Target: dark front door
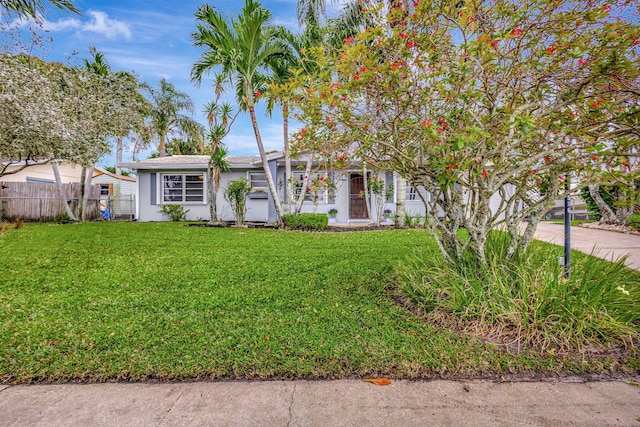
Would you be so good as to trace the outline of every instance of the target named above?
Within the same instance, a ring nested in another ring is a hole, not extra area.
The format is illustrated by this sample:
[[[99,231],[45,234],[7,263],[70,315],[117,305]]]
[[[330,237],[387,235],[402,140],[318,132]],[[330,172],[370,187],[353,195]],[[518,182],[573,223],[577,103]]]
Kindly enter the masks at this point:
[[[364,179],[362,174],[350,174],[350,219],[368,219],[365,196],[364,198]]]

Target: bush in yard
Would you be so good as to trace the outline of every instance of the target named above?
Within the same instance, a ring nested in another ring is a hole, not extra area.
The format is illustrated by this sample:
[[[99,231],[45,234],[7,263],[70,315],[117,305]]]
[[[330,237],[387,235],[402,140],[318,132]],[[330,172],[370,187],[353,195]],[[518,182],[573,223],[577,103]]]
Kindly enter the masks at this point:
[[[495,232],[490,235],[487,264],[480,264],[470,256],[452,266],[433,253],[416,254],[396,270],[396,279],[401,293],[431,320],[447,325],[464,325],[469,329],[542,351],[552,349],[566,350],[583,348],[590,345],[631,344],[640,338],[638,326],[640,319],[640,285],[621,260],[615,263],[588,256],[576,256],[570,279],[564,279],[562,268],[557,261],[561,249],[542,243],[535,243],[529,250],[510,259],[503,257],[508,243],[503,233]]]
[[[160,213],[170,218],[170,220],[176,222],[184,220],[186,215],[190,211],[184,209],[181,205],[175,204],[167,204],[162,206]]]
[[[638,230],[640,230],[640,210],[636,210],[636,211],[629,219],[627,223],[629,227]]]
[[[230,204],[236,221],[236,225],[243,225],[245,216],[247,209],[247,198],[251,190],[251,186],[249,182],[246,178],[242,177],[237,180],[230,181],[225,193],[225,197]]]
[[[284,224],[286,228],[297,230],[314,231],[318,231],[325,230],[328,226],[328,218],[327,214],[322,214],[305,213],[297,215],[288,214],[284,216]]]

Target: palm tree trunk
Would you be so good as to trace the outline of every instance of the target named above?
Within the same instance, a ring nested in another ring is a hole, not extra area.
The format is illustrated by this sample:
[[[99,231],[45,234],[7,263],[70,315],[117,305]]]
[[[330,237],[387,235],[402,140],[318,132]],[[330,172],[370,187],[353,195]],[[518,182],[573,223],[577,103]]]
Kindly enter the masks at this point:
[[[77,221],[76,217],[73,213],[67,201],[66,197],[62,183],[59,170],[57,165],[55,161],[51,163],[55,179],[57,189],[64,209],[70,221]]]
[[[288,118],[289,114],[288,109],[288,105],[286,102],[283,106],[283,123],[284,143],[285,165],[285,173],[286,177],[285,188],[285,203],[287,212],[291,212],[291,205],[294,199],[293,190],[293,181],[291,160],[289,143],[288,136]]]
[[[208,167],[209,197],[209,201],[210,219],[208,223],[210,225],[216,225],[221,223],[217,216],[217,195],[219,188],[219,182],[220,184],[219,176],[215,177],[221,172],[210,165]]]
[[[283,211],[281,203],[277,193],[277,189],[269,167],[268,161],[266,155],[261,137],[258,126],[254,106],[252,105],[248,107],[256,139],[261,160],[272,198],[277,218],[277,223],[282,225],[283,219]]]
[[[158,149],[159,153],[159,157],[165,157],[166,155],[166,136],[164,133],[160,135]]]

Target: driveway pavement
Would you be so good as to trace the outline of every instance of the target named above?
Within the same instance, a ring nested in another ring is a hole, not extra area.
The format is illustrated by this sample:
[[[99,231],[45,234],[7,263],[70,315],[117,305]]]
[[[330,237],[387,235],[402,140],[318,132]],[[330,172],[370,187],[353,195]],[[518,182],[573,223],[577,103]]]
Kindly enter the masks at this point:
[[[589,254],[595,250],[594,255],[610,260],[616,260],[625,255],[628,255],[626,265],[633,269],[640,270],[640,236],[636,235],[579,227],[571,227],[571,248]],[[534,236],[536,239],[556,244],[562,246],[564,243],[564,225],[546,222],[541,222]]]
[[[170,384],[131,384],[45,385],[9,387],[0,392],[0,426],[293,426],[561,426],[565,427],[612,426],[640,426],[640,388],[627,381],[583,383],[555,382],[425,381],[393,381],[389,386],[379,386],[358,380],[325,381],[205,382]]]

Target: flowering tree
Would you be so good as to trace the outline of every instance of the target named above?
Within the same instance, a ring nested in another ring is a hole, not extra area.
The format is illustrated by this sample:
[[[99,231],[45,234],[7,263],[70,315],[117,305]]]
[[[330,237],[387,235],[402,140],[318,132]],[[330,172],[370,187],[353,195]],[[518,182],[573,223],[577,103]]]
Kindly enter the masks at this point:
[[[380,8],[372,10],[380,24],[344,40],[344,45],[336,55],[327,54],[320,48],[310,51],[319,67],[313,75],[300,74],[287,86],[306,126],[329,136],[323,140],[323,150],[330,156],[349,154],[373,164],[376,168],[393,170],[426,189],[432,197],[423,200],[431,215],[429,226],[448,260],[460,260],[467,251],[483,263],[488,232],[502,225],[511,235],[509,255],[527,247],[542,215],[561,191],[570,171],[582,171],[587,160],[605,148],[608,140],[637,139],[637,127],[628,117],[637,117],[639,96],[638,43],[640,28],[633,21],[637,7],[633,2],[594,1],[569,3],[546,0],[533,0],[525,3],[503,0],[482,3],[469,1],[428,0],[413,3],[407,15],[404,10],[392,9],[387,16]],[[468,231],[468,238],[457,233],[462,227]],[[524,217],[530,221],[521,229]]]
[[[137,91],[136,80],[114,74],[101,76],[86,69],[70,68],[58,63],[49,63],[37,58],[25,55],[1,54],[0,59],[0,158],[4,159],[0,171],[0,176],[13,173],[36,162],[49,161],[56,159],[70,160],[88,166],[96,162],[100,156],[109,151],[109,138],[127,136],[130,131],[143,123],[144,114]],[[9,170],[9,165],[22,164],[21,168]]]

